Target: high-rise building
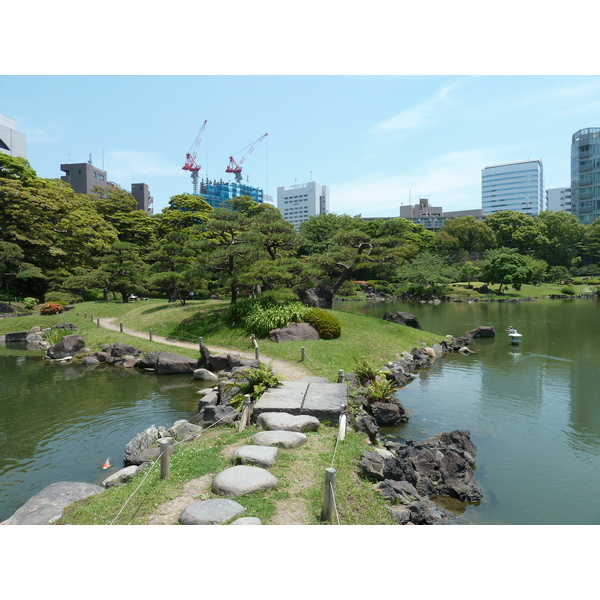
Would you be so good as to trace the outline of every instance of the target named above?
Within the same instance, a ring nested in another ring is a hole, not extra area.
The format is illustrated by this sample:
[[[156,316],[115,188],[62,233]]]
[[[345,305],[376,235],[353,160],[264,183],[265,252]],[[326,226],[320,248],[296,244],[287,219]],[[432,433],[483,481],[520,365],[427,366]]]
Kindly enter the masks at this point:
[[[486,216],[499,211],[509,210],[522,212],[532,216],[538,215],[543,209],[544,201],[543,168],[541,159],[534,159],[525,161],[488,166],[482,169],[482,208]]]
[[[137,209],[142,210],[147,213],[151,215],[153,214],[153,210],[152,206],[153,202],[153,198],[150,194],[148,184],[144,183],[135,183],[131,185],[131,192],[136,200],[137,205]]]
[[[17,130],[17,122],[13,119],[1,114],[0,115],[0,152],[12,156],[26,158],[26,136]]]
[[[258,188],[237,182],[229,182],[206,180],[202,179],[200,186],[200,191],[199,195],[209,204],[214,208],[221,208],[225,202],[239,196],[248,196],[258,203],[263,203],[265,199],[263,190]]]
[[[81,194],[91,194],[93,187],[99,186],[106,187],[108,184],[106,172],[94,166],[90,163],[69,163],[60,165],[60,169],[65,172],[65,176],[61,176],[61,180],[65,181],[70,184],[74,191]]]
[[[546,210],[554,212],[564,212],[571,213],[572,199],[571,188],[553,188],[546,190]]]
[[[571,154],[571,178],[572,214],[576,216],[581,223],[588,224],[600,217],[600,128],[588,128],[577,131],[572,137]]]
[[[277,206],[285,220],[293,224],[297,231],[301,223],[308,220],[309,217],[321,214],[325,214],[329,212],[329,187],[320,183],[315,181],[286,187],[282,186],[277,188]]]

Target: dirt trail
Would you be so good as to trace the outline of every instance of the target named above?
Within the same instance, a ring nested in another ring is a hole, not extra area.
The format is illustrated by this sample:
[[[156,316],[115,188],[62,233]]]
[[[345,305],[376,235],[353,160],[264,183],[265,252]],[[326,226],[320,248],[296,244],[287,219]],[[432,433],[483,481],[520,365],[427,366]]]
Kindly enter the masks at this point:
[[[312,374],[309,371],[298,365],[289,362],[273,359],[260,353],[261,362],[268,364],[279,377],[285,381],[296,381]],[[191,349],[198,349],[198,344],[173,340],[162,336],[153,335],[153,341],[174,346]],[[235,353],[239,354],[244,358],[254,359],[254,354],[246,353],[235,350],[209,345],[210,352],[219,353]],[[120,326],[115,323],[116,318],[99,319],[99,324],[104,328],[117,331],[120,331]],[[148,340],[148,333],[136,331],[127,328],[123,328],[123,333]]]

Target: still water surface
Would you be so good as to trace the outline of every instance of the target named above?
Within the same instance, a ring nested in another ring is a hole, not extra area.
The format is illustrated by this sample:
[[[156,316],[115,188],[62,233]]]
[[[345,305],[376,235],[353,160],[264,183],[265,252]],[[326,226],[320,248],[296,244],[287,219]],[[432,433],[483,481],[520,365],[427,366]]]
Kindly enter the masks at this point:
[[[441,431],[468,429],[478,449],[476,476],[485,493],[481,505],[462,507],[461,520],[475,524],[600,524],[600,303],[594,300],[551,300],[516,304],[498,303],[444,303],[437,305],[414,303],[378,304],[341,303],[335,308],[363,312],[380,319],[386,311],[406,310],[416,315],[425,331],[459,336],[478,325],[494,325],[497,337],[473,341],[471,348],[477,353],[466,356],[453,353],[436,360],[430,369],[423,370],[414,381],[398,392],[398,397],[411,412],[409,423],[384,432],[397,438],[423,440]],[[186,376],[161,376],[107,367],[93,369],[44,361],[39,352],[0,349],[0,522],[10,516],[27,499],[51,483],[64,480],[97,483],[121,466],[125,444],[150,424],[170,426],[178,419],[191,417],[198,407],[195,391],[201,384]],[[524,335],[521,345],[512,347],[504,330],[511,325]],[[109,455],[115,467],[105,472],[98,468]]]
[[[105,366],[93,368],[44,361],[41,352],[12,350],[0,345],[0,522],[8,518],[28,499],[49,484],[61,481],[79,481],[99,484],[103,479],[123,466],[124,446],[137,434],[152,424],[169,427],[178,419],[189,419],[197,410],[198,395],[194,392],[203,385],[187,375],[167,375],[159,377],[152,373]],[[99,469],[108,456],[114,467],[106,470]]]
[[[600,303],[595,300],[545,300],[537,302],[511,303],[442,303],[437,305],[417,303],[339,303],[336,308],[382,317],[385,312],[408,311],[416,315],[424,330],[445,335],[461,336],[478,325],[493,325],[497,332],[495,338],[474,340],[470,347],[477,353],[466,356],[450,354],[436,360],[431,368],[420,372],[414,381],[398,392],[398,397],[411,412],[409,422],[384,432],[397,438],[424,440],[441,431],[468,429],[478,449],[476,477],[484,490],[484,499],[479,506],[468,506],[461,515],[463,522],[477,524],[600,524]],[[510,324],[524,335],[519,346],[511,345],[505,330]]]

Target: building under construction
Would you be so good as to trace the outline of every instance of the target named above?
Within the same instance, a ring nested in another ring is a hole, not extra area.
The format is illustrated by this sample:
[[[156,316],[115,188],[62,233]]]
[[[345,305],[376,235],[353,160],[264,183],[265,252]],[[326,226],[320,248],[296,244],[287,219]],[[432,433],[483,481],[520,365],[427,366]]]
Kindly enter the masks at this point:
[[[200,183],[199,194],[204,200],[214,208],[219,208],[227,201],[239,196],[248,196],[258,203],[264,203],[264,193],[262,189],[236,182],[211,181],[202,179]]]

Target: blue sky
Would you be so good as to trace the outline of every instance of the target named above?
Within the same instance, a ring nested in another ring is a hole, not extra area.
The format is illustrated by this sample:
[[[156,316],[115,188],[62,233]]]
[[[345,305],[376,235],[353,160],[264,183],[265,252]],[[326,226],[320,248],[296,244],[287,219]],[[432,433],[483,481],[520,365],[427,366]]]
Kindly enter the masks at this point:
[[[445,211],[480,208],[481,168],[491,164],[542,158],[546,188],[570,186],[570,143],[574,131],[600,125],[600,77],[596,75],[595,50],[587,52],[585,38],[573,46],[562,33],[581,26],[578,9],[587,6],[580,0],[555,16],[546,3],[506,0],[501,9],[469,0],[409,7],[382,0],[368,9],[335,0],[284,5],[268,1],[189,4],[174,0],[167,5],[105,0],[101,8],[64,0],[59,14],[49,3],[38,6],[32,19],[23,4],[6,6],[6,22],[28,24],[5,28],[5,46],[15,49],[0,65],[0,113],[14,119],[27,137],[28,159],[41,177],[61,177],[60,163],[88,161],[106,170],[110,179],[129,189],[132,182],[147,182],[158,213],[173,195],[193,191],[189,174],[181,169],[204,120],[208,122],[197,156],[201,177],[229,180],[225,171],[230,155],[240,159],[243,149],[267,132],[268,136],[243,163],[243,177],[276,199],[277,187],[314,180],[330,186],[331,212],[368,216],[398,216],[400,206],[425,197]]]
[[[425,198],[449,211],[480,207],[480,170],[490,164],[542,158],[546,188],[570,185],[570,136],[580,128],[600,126],[600,76],[382,76],[222,75],[194,76],[116,76],[6,75],[0,77],[0,113],[17,120],[18,129],[27,135],[28,159],[41,177],[61,177],[60,163],[91,161],[108,172],[109,179],[129,189],[132,182],[148,182],[157,213],[164,208],[172,195],[192,191],[190,175],[181,169],[205,118],[208,122],[197,154],[201,177],[229,180],[225,171],[230,155],[241,159],[243,149],[264,134],[269,134],[243,162],[243,177],[276,198],[276,187],[316,180],[331,187],[331,212],[375,216],[398,216],[400,204]]]

